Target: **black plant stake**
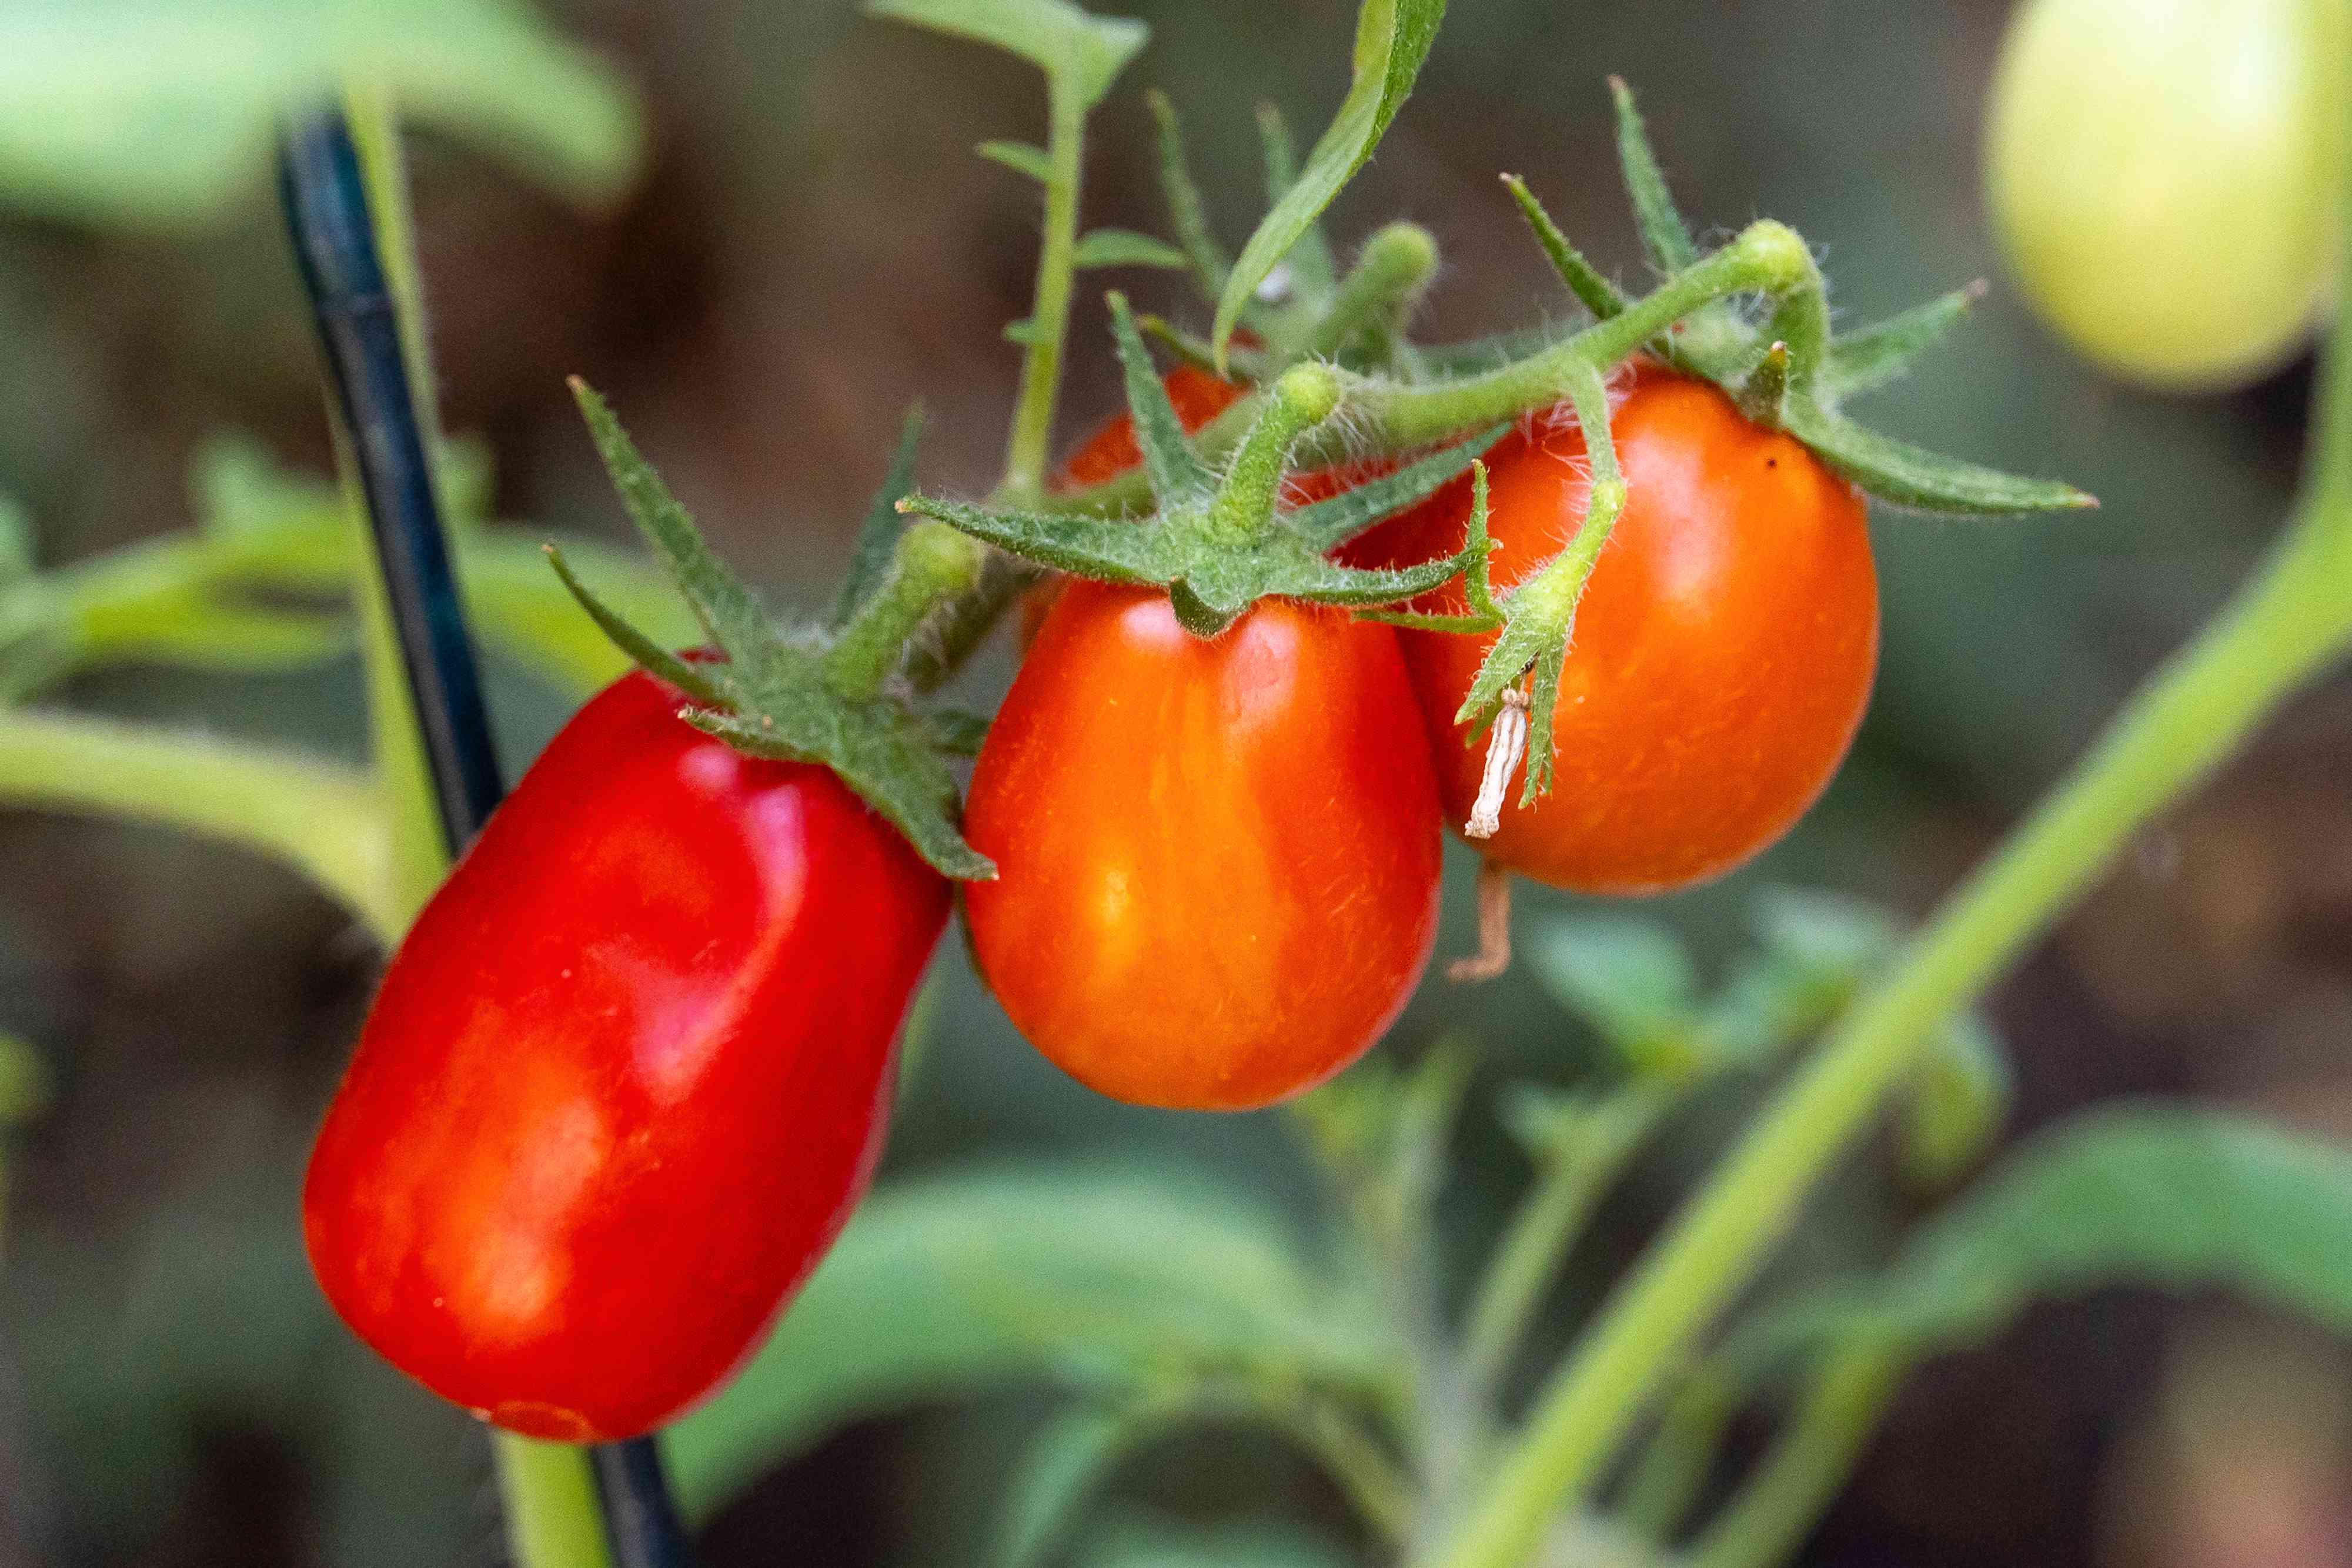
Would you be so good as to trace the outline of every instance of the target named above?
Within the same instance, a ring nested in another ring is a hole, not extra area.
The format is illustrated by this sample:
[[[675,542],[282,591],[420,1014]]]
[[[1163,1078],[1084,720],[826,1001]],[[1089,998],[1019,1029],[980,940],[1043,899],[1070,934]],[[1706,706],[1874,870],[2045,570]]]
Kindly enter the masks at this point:
[[[422,430],[411,393],[395,305],[383,274],[354,143],[341,113],[326,111],[290,127],[281,148],[280,190],[299,268],[309,292],[339,407],[350,435],[429,763],[448,849],[453,857],[475,836],[504,794],[475,663],[435,497]],[[688,1568],[692,1556],[666,1481],[658,1448],[647,1437],[590,1450],[615,1568]]]

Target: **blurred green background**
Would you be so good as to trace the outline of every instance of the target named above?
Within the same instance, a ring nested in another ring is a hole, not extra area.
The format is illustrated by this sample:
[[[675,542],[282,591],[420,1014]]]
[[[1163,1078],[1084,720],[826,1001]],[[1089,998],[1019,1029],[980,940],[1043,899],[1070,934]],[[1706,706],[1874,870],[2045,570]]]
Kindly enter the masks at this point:
[[[1341,244],[1397,214],[1433,228],[1446,255],[1425,335],[1463,338],[1565,309],[1494,175],[1518,172],[1608,270],[1642,276],[1609,145],[1607,75],[1633,81],[1686,214],[1720,232],[1773,214],[1822,245],[1841,319],[1864,321],[1983,275],[1994,291],[1922,375],[1878,395],[1873,423],[1947,452],[2086,486],[2105,506],[2086,517],[1987,524],[1877,517],[1887,632],[1866,734],[1833,791],[1790,840],[1740,876],[1656,906],[1706,955],[1728,952],[1758,886],[1796,882],[1922,912],[2078,751],[2124,693],[2221,599],[2278,523],[2295,473],[2308,364],[2233,397],[2165,400],[2120,391],[2064,354],[2002,287],[1978,198],[1978,120],[2006,5],[1456,0],[1414,99],[1329,220]],[[488,1563],[498,1548],[486,1450],[467,1422],[374,1361],[331,1322],[302,1266],[295,1200],[299,1163],[363,1009],[377,956],[321,897],[256,859],[154,831],[0,810],[0,1030],[33,1041],[57,1080],[47,1113],[11,1139],[0,1298],[0,1566]],[[625,527],[561,382],[577,371],[604,390],[722,552],[783,602],[822,601],[909,401],[931,411],[925,486],[971,495],[993,478],[1018,359],[998,329],[1028,308],[1034,192],[969,152],[980,139],[1043,134],[1035,75],[1016,61],[855,16],[847,0],[568,0],[549,13],[639,84],[653,131],[651,167],[624,204],[585,217],[484,156],[426,132],[413,144],[421,236],[447,423],[489,442],[499,515],[623,540]],[[2230,1304],[2115,1294],[2038,1312],[1993,1346],[1929,1365],[1809,1550],[1824,1564],[2352,1563],[2342,1347]],[[2015,1061],[2020,1128],[2132,1091],[2243,1101],[2315,1131],[2352,1127],[2352,680],[2301,698],[2223,778],[2166,821],[1989,1001]],[[188,459],[205,436],[244,430],[288,462],[324,471],[327,444],[310,327],[264,187],[198,233],[132,235],[21,216],[0,221],[0,490],[26,505],[45,565],[184,526]],[[1012,1035],[948,942],[938,1001],[880,1180],[976,1159],[1056,1151],[1172,1158],[1306,1216],[1313,1181],[1278,1118],[1179,1116],[1117,1107],[1066,1082]],[[1045,1406],[1023,1396],[855,1424],[774,1473],[709,1528],[710,1563],[974,1562],[1015,1443]],[[1314,128],[1339,98],[1352,5],[1141,4],[1155,39],[1094,123],[1088,223],[1162,230],[1140,85],[1171,90],[1229,244],[1260,210],[1252,105],[1271,99]],[[346,662],[309,675],[233,679],[131,669],[78,679],[60,700],[359,755],[359,671]],[[1482,1044],[1481,1080],[1577,1081],[1597,1051],[1526,966],[1487,988],[1426,987],[1384,1050],[1407,1058],[1454,1024]],[[1340,1515],[1325,1482],[1263,1439],[1217,1435],[1154,1450],[1129,1490],[1202,1519]],[[1561,1333],[1668,1209],[1740,1107],[1736,1093],[1700,1104],[1607,1207],[1550,1310]],[[1475,1093],[1444,1204],[1448,1244],[1467,1259],[1490,1240],[1527,1168]],[[1064,444],[1114,403],[1101,308],[1081,304]],[[1858,1183],[1801,1245],[1867,1258],[1907,1218]],[[515,767],[562,721],[561,698],[501,667],[491,695]],[[1469,946],[1468,858],[1456,856],[1442,951]],[[1159,307],[1188,308],[1168,276],[1118,279]],[[1528,891],[1521,932],[1572,901]],[[1010,670],[1001,647],[969,678],[992,693]]]

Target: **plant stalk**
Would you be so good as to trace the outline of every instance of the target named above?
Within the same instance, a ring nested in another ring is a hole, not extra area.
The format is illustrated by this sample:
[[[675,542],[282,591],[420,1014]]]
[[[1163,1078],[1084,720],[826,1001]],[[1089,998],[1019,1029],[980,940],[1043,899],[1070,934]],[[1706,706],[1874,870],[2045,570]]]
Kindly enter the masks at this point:
[[[1074,280],[1085,106],[1056,74],[1049,78],[1049,131],[1047,151],[1050,176],[1045,186],[1045,204],[1043,234],[1028,342],[1000,495],[1023,503],[1042,494],[1061,376],[1062,359]]]

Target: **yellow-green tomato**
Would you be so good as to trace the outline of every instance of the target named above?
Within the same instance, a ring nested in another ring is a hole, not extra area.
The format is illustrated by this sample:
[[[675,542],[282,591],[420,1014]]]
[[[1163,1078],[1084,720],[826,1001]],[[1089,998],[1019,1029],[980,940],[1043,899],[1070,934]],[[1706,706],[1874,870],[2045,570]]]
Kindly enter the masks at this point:
[[[2012,19],[1993,84],[1987,125],[1986,173],[1990,214],[2009,259],[2039,312],[2072,345],[2115,374],[2150,385],[2188,390],[2248,382],[2299,350],[2330,287],[2342,201],[2342,93],[2352,65],[2346,54],[2352,0],[2027,0]]]

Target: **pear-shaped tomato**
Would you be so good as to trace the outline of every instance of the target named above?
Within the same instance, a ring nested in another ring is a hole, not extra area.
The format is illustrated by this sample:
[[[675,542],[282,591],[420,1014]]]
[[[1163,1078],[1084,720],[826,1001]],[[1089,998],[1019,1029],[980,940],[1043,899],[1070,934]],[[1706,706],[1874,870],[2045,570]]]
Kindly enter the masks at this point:
[[[1557,764],[1550,793],[1522,809],[1515,783],[1496,834],[1479,844],[1491,862],[1555,886],[1604,894],[1659,892],[1721,874],[1780,837],[1822,791],[1850,746],[1874,680],[1877,632],[1876,585],[1863,498],[1798,441],[1748,423],[1717,388],[1645,366],[1611,425],[1629,497],[1580,601],[1553,718]],[[1549,561],[1575,534],[1587,510],[1590,479],[1582,434],[1563,405],[1489,452],[1493,580],[1498,593]],[[1494,638],[1409,631],[1400,636],[1428,727],[1447,814],[1458,828],[1478,794],[1484,753],[1453,720]],[[1463,480],[1349,547],[1349,559],[1369,566],[1429,559],[1463,548],[1471,493]],[[1457,615],[1468,608],[1458,579],[1415,606]]]
[[[886,1126],[895,1037],[951,903],[947,883],[825,768],[750,758],[679,720],[675,691],[633,673],[590,702],[545,750],[424,911],[392,962],[314,1150],[303,1197],[308,1251],[328,1299],[361,1338],[431,1390],[505,1427],[541,1437],[606,1441],[648,1431],[709,1390],[746,1354],[829,1244],[864,1188]]]
[[[1434,941],[1441,848],[1435,781],[1393,632],[1336,611],[1262,601],[1213,640],[1185,632],[1163,592],[1075,580],[1054,606],[989,734],[973,775],[964,831],[1001,875],[966,887],[967,920],[979,965],[1013,1022],[1041,1051],[1083,1082],[1118,1099],[1171,1108],[1236,1110],[1262,1106],[1319,1082],[1357,1058],[1386,1030],[1417,983]]]

